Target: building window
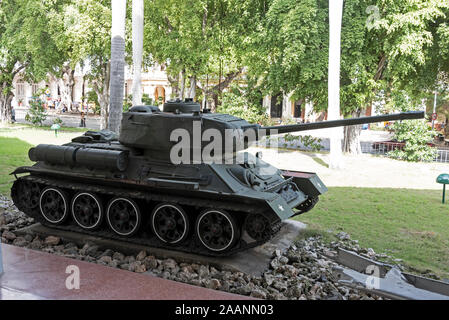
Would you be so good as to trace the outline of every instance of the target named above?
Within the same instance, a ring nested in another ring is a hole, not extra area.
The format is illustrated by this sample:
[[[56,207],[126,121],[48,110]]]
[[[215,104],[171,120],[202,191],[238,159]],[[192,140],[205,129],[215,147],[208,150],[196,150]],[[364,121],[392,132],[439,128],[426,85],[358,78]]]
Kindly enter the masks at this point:
[[[32,95],[34,96],[40,88],[39,85],[40,84],[32,84]]]
[[[25,95],[25,84],[23,83],[17,83],[16,86],[16,95],[19,97],[24,97]]]
[[[282,102],[283,97],[281,93],[280,93],[271,97],[271,103],[270,114],[271,118],[281,118],[282,116]]]
[[[301,118],[302,116],[302,101],[296,101],[294,105],[294,118]]]

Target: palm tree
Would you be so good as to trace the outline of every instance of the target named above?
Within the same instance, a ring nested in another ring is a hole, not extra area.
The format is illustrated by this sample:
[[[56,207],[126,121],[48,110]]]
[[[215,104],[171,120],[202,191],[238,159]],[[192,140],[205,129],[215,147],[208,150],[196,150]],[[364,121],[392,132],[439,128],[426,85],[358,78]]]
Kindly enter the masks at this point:
[[[132,101],[133,105],[138,105],[142,104],[141,79],[141,70],[143,50],[143,15],[144,5],[143,0],[132,0],[132,35],[133,57],[133,73],[132,96]]]
[[[111,0],[112,10],[111,43],[111,60],[110,83],[110,101],[108,121],[108,129],[114,132],[118,133],[120,129],[120,125],[123,108],[124,74],[125,60],[125,29],[126,7],[126,0]]]
[[[341,44],[341,28],[343,5],[343,0],[329,0],[329,58],[328,81],[328,120],[335,120],[340,118],[340,66]],[[330,141],[330,160],[329,167],[336,169],[341,168],[342,164],[342,151],[341,140],[343,136],[342,128],[331,128]]]

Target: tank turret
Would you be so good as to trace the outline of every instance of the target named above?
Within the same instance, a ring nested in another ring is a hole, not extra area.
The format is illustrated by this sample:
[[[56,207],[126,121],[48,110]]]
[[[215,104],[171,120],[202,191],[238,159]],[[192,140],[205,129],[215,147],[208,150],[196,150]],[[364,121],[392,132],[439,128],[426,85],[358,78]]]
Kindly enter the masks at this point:
[[[235,158],[237,151],[243,151],[252,143],[267,135],[373,122],[424,118],[424,112],[410,112],[388,115],[327,121],[315,123],[264,127],[231,115],[212,113],[191,100],[178,101],[164,103],[163,112],[157,106],[135,106],[123,115],[120,135],[105,131],[90,131],[62,146],[42,144],[30,149],[29,156],[35,165],[17,168],[13,173],[16,177],[10,194],[18,209],[42,224],[54,228],[137,243],[149,246],[216,256],[229,255],[264,243],[280,230],[283,220],[307,212],[313,208],[327,188],[317,175],[309,172],[283,171],[244,151],[242,162],[204,161],[203,154],[212,155],[212,159]],[[174,161],[181,154],[182,161]]]
[[[195,154],[202,154],[205,148],[212,143],[221,150],[224,157],[231,157],[236,152],[247,149],[250,144],[260,139],[264,136],[309,130],[313,130],[350,125],[355,125],[387,121],[424,118],[424,111],[415,111],[384,115],[336,120],[302,124],[284,125],[264,127],[257,124],[250,124],[246,120],[227,114],[212,113],[207,110],[201,111],[199,104],[188,99],[184,101],[170,101],[164,104],[162,112],[155,107],[145,109],[133,107],[128,112],[123,114],[119,141],[124,145],[141,149],[151,156],[166,160],[170,157],[171,152],[177,143],[184,142],[183,147],[191,150],[189,160],[193,162]]]

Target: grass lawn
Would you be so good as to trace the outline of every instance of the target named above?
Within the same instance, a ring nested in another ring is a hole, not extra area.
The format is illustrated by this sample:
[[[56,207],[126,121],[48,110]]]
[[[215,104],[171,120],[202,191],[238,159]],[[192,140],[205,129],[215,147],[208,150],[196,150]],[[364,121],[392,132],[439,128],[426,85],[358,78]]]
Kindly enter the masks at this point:
[[[349,233],[353,239],[357,239],[362,247],[370,247],[379,253],[384,253],[404,260],[404,264],[422,270],[428,269],[443,277],[449,278],[449,203],[441,205],[441,191],[433,190],[423,190],[376,188],[332,187],[320,200],[316,207],[311,211],[295,218],[307,224],[309,228],[308,235],[317,232],[323,234],[326,239],[332,239],[329,229],[334,233],[341,231]],[[9,175],[16,167],[32,164],[27,155],[31,145],[16,138],[0,137],[0,193],[9,196],[10,190],[14,177]]]
[[[0,137],[0,193],[9,197],[10,193],[10,189],[12,184],[15,179],[13,175],[9,175],[15,168],[19,166],[28,165],[32,163],[28,157],[28,151],[31,145],[17,138],[10,138]]]
[[[309,212],[294,218],[307,224],[312,229],[324,234],[329,239],[328,231],[336,232],[341,231],[349,233],[352,239],[358,239],[361,247],[370,247],[379,253],[384,253],[403,260],[403,264],[422,270],[429,270],[445,278],[449,278],[449,203],[441,204],[441,191],[433,190],[426,190],[374,188],[333,187],[320,199],[316,207]]]

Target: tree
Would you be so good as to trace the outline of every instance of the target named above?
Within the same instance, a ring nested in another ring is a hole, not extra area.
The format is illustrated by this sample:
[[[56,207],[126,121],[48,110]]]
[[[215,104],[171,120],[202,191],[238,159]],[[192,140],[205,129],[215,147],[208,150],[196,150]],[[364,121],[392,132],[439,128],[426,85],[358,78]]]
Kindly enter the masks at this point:
[[[48,29],[48,20],[51,15],[59,11],[63,1],[47,1],[43,2],[30,0],[1,0],[0,6],[0,121],[5,122],[11,120],[11,102],[13,98],[13,79],[19,75],[23,78],[32,81],[38,81],[46,78],[48,72],[54,72],[64,61],[65,57],[64,52],[57,47],[51,34]]]
[[[214,2],[205,0],[190,2],[178,0],[156,0],[145,3],[145,50],[157,63],[167,65],[167,71],[178,98],[183,99],[186,95],[191,96],[195,93],[196,85],[199,76],[207,74],[208,63],[212,50],[210,36],[217,30],[215,24],[210,15],[212,11],[216,10]],[[186,91],[187,81],[190,81],[190,91]]]
[[[419,161],[425,161],[429,162],[434,160],[437,153],[437,149],[426,144],[435,137],[436,133],[422,120],[410,120],[412,121],[396,122],[393,126],[395,132],[394,136],[396,140],[405,142],[405,145],[401,148],[389,152],[388,156],[397,159],[416,162]]]
[[[126,12],[126,0],[116,0],[112,2],[112,14],[111,37],[111,70],[110,101],[108,123],[108,129],[117,133],[119,132],[121,119],[123,110],[124,71],[125,63],[125,34]]]
[[[256,29],[259,22],[259,12],[264,9],[266,1],[254,0],[248,1],[226,0],[213,1],[209,0],[202,0],[191,2],[179,0],[155,0],[145,2],[145,41],[144,50],[157,62],[167,66],[168,77],[177,98],[189,97],[194,98],[202,96],[204,101],[211,101],[213,105],[207,105],[214,110],[221,102],[222,92],[237,78],[241,76],[244,70],[244,60],[253,48],[249,42]]]
[[[365,109],[377,101],[388,103],[393,92],[406,90],[411,96],[423,91],[425,82],[434,86],[438,68],[438,62],[437,52],[444,52],[443,38],[448,35],[445,23],[448,1],[427,0],[405,1],[381,0],[376,1],[352,0],[344,3],[341,43],[341,112],[344,117],[361,116]],[[329,28],[328,30],[329,4],[327,0],[273,0],[269,5],[268,11],[260,29],[259,35],[254,38],[254,55],[247,65],[249,72],[261,78],[261,87],[268,93],[284,92],[292,94],[292,99],[312,101],[316,111],[325,111],[327,104],[327,65]],[[360,126],[352,126],[345,129],[345,150],[349,152],[360,152]]]
[[[96,94],[100,108],[101,120],[100,125],[101,129],[107,128],[109,99],[110,73],[110,61],[111,39],[110,33],[111,27],[111,0],[73,0],[71,1],[65,1],[63,8],[49,17],[48,23],[48,27],[57,45],[59,50],[66,53],[65,67],[67,71],[73,70],[77,64],[85,66],[86,70],[86,77]],[[65,70],[62,68],[59,74]]]
[[[143,50],[143,25],[144,4],[143,0],[132,0],[132,35],[133,57],[133,76],[132,95],[133,105],[138,105],[142,104],[141,77],[142,62]]]

